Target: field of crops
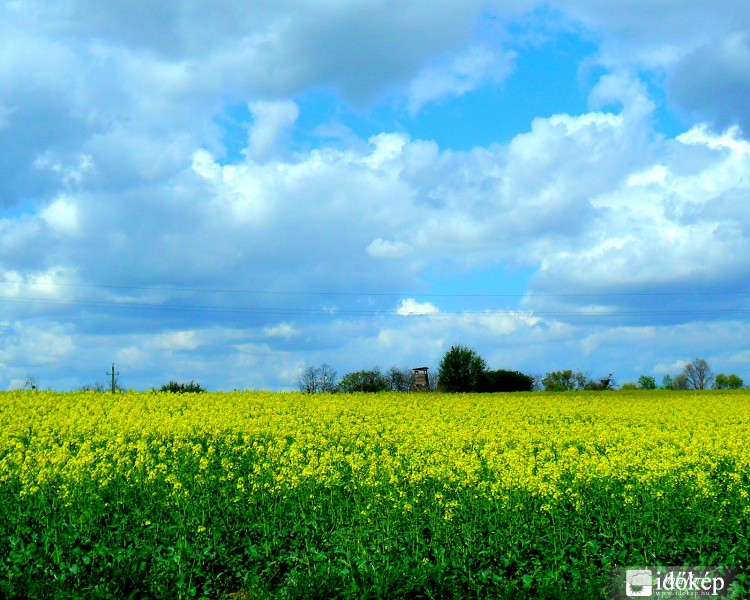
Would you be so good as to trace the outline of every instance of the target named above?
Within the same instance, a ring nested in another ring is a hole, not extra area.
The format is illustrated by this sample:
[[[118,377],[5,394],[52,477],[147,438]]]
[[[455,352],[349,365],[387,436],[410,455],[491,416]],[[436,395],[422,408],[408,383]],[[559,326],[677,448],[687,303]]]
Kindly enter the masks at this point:
[[[17,392],[0,393],[0,597],[23,598],[390,598],[607,598],[611,567],[633,565],[728,565],[747,568],[750,557],[750,392],[656,392],[468,395],[413,394],[305,395],[294,393],[124,394]]]

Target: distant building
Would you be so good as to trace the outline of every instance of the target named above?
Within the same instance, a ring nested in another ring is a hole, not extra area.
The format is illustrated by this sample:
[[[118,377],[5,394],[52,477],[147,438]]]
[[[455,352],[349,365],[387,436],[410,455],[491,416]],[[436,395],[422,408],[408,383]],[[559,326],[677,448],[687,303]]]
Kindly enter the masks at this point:
[[[430,391],[429,377],[428,373],[429,367],[418,367],[412,369],[414,377],[413,378],[413,382],[412,391]]]

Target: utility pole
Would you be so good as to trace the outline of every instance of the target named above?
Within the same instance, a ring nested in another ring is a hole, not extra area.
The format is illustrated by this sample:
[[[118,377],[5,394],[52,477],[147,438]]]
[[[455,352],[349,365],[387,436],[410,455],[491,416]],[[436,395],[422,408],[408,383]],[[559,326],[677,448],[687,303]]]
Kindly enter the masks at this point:
[[[111,393],[115,394],[116,390],[115,381],[115,376],[120,374],[115,372],[115,365],[116,364],[112,363],[111,372],[107,374],[112,376],[111,377]]]

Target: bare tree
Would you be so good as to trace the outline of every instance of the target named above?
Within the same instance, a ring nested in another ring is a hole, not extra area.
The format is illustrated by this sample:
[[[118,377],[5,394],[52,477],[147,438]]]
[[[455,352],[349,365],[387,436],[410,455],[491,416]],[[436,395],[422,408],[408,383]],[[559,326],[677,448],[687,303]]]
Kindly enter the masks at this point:
[[[409,369],[400,369],[396,366],[392,366],[385,375],[389,385],[390,390],[400,392],[409,392],[413,386],[414,376],[413,371]]]
[[[684,367],[682,374],[685,378],[690,389],[701,390],[709,388],[714,380],[714,376],[710,367],[705,359],[695,359]]]
[[[329,364],[324,364],[319,367],[309,367],[302,372],[298,379],[298,387],[300,391],[308,393],[329,392],[335,392],[337,388],[336,372]]]
[[[309,367],[300,374],[298,381],[298,386],[300,391],[307,393],[313,393],[317,392],[319,387],[318,376],[318,369],[314,367]]]
[[[319,367],[319,383],[320,387],[319,391],[324,392],[335,392],[337,388],[337,372],[329,365],[325,363]]]

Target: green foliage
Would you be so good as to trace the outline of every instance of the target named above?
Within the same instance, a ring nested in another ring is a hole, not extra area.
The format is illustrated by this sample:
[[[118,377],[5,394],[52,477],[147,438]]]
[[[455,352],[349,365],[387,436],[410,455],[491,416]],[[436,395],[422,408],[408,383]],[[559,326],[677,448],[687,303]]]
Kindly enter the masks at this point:
[[[721,373],[716,375],[714,382],[714,389],[739,389],[744,386],[744,382],[742,378],[735,374],[728,375]]]
[[[572,370],[568,369],[547,373],[541,382],[545,391],[556,392],[572,391],[576,389],[576,382],[574,378],[574,374]]]
[[[587,375],[579,370],[575,371],[568,369],[548,373],[541,381],[544,391],[558,392],[588,390],[591,391],[599,391],[612,389],[612,382],[611,375],[607,378],[600,380],[593,380]]]
[[[527,392],[533,390],[534,382],[534,378],[518,371],[498,369],[498,370],[486,371],[482,373],[480,387],[481,391],[486,392]]]
[[[390,486],[370,487],[352,472],[342,471],[342,479],[330,486],[311,478],[282,494],[248,488],[241,502],[234,502],[238,479],[228,480],[221,460],[232,455],[223,440],[235,433],[195,431],[193,442],[200,447],[215,445],[216,455],[195,455],[188,444],[180,452],[167,435],[149,452],[168,451],[166,460],[189,494],[176,493],[173,483],[162,480],[134,485],[130,477],[114,469],[104,485],[89,476],[70,482],[67,499],[57,493],[55,481],[36,495],[20,496],[13,480],[0,487],[0,598],[211,598],[230,600],[286,598],[321,598],[341,600],[364,598],[437,598],[553,600],[613,598],[608,586],[610,567],[641,564],[646,556],[673,565],[742,564],[749,554],[747,502],[740,495],[748,486],[740,466],[723,457],[714,463],[705,482],[717,495],[701,496],[698,483],[686,476],[649,487],[634,485],[626,475],[590,479],[576,478],[560,502],[524,491],[522,487],[505,490],[500,500],[433,476],[423,476],[417,484],[403,486],[404,496],[396,502],[378,500]],[[247,472],[256,460],[250,448],[272,445],[257,433],[248,440]],[[601,449],[583,436],[580,446],[596,457]],[[559,451],[553,440],[539,439],[539,448]],[[746,580],[732,597],[749,597]],[[386,445],[368,449],[392,458]],[[285,432],[277,441],[288,453],[297,442],[283,444]],[[554,464],[552,451],[542,454],[545,466]],[[581,419],[576,403],[564,414]],[[211,460],[205,473],[198,468],[202,457]],[[576,509],[568,498],[582,500]],[[420,508],[405,512],[406,503]]]
[[[472,349],[462,346],[452,346],[443,357],[439,367],[438,378],[440,388],[449,393],[475,392],[480,390],[483,374],[487,369],[486,362]]]
[[[646,390],[652,390],[656,389],[656,381],[654,377],[646,375],[641,375],[638,380],[638,388]]]
[[[626,391],[631,391],[641,389],[638,384],[631,382],[625,382],[620,388],[621,390]]]
[[[389,390],[389,381],[378,368],[368,370],[364,370],[348,373],[342,378],[338,385],[339,392],[379,392]]]
[[[729,389],[741,389],[744,385],[744,381],[740,377],[735,374],[728,375],[728,385]]]
[[[202,393],[206,391],[200,384],[193,381],[192,380],[188,383],[179,382],[172,380],[169,383],[162,386],[159,391],[173,393]]]

